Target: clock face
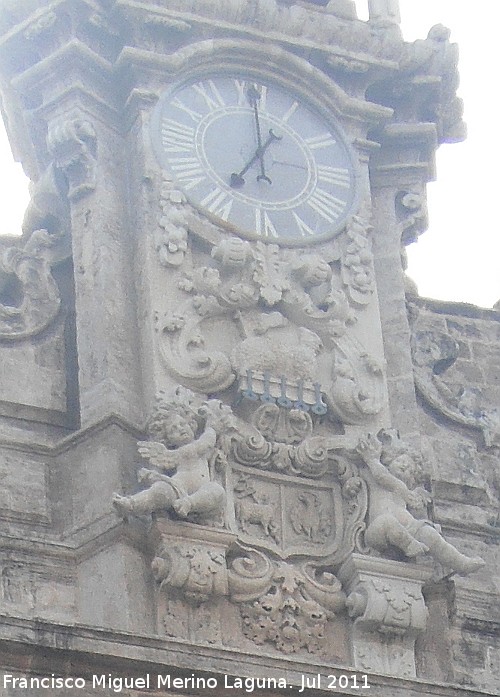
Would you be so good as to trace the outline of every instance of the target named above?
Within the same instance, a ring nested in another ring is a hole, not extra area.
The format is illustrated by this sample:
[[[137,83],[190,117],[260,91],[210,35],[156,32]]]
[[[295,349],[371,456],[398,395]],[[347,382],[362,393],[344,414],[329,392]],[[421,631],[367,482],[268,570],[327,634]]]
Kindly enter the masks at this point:
[[[356,202],[356,173],[353,154],[339,128],[326,120],[295,94],[270,81],[258,82],[249,77],[224,75],[186,82],[165,94],[158,104],[152,120],[153,145],[163,167],[169,171],[190,202],[224,226],[249,237],[295,244],[326,238],[342,229]]]

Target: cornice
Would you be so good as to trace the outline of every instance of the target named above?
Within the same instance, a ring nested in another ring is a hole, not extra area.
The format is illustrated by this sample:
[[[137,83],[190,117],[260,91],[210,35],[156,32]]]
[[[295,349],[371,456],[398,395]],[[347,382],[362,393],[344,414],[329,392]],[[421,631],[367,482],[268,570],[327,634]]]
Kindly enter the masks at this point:
[[[0,446],[10,449],[25,452],[32,452],[44,456],[55,457],[63,453],[67,452],[72,448],[110,427],[117,427],[128,433],[132,437],[137,440],[141,439],[144,435],[143,431],[135,424],[128,422],[120,416],[116,414],[109,414],[108,416],[98,421],[92,423],[61,438],[52,437],[44,442],[33,443],[33,433],[28,433],[29,442],[18,437],[5,435],[0,435]]]
[[[371,124],[380,124],[390,119],[393,113],[391,108],[348,95],[339,85],[322,71],[306,60],[274,44],[266,44],[265,48],[250,41],[230,39],[212,39],[189,44],[170,55],[128,46],[123,49],[116,62],[116,68],[123,70],[138,67],[143,71],[149,71],[162,77],[162,82],[166,82],[168,77],[188,76],[192,72],[198,74],[232,66],[236,69],[248,69],[265,74],[271,72],[277,73],[297,89],[310,90],[312,83],[315,88],[311,95],[321,95],[322,100],[328,100],[329,110],[338,115]]]
[[[0,623],[0,646],[3,656],[2,667],[19,671],[25,676],[27,664],[34,674],[43,674],[48,664],[52,673],[66,675],[70,664],[71,674],[91,678],[92,674],[110,671],[117,675],[137,676],[167,674],[188,676],[192,674],[193,662],[193,650],[195,646],[200,675],[219,677],[220,685],[224,684],[224,676],[245,678],[265,675],[286,678],[289,687],[288,694],[299,694],[303,676],[331,675],[336,676],[353,672],[349,667],[325,666],[324,662],[308,659],[307,663],[289,659],[283,656],[278,659],[268,655],[245,652],[244,656],[239,652],[229,648],[190,643],[165,637],[157,637],[107,629],[98,629],[76,624],[71,625],[9,615],[4,615]],[[418,679],[404,679],[371,673],[369,680],[371,697],[385,697],[389,694],[395,697],[429,697],[486,697],[492,693],[457,685],[450,685]],[[332,691],[324,690],[309,691],[318,697],[330,695]]]
[[[320,36],[321,28],[316,23],[318,37],[314,38],[313,31],[309,37],[305,32],[309,28],[307,24],[294,24],[295,32],[286,20],[278,24],[262,24],[262,28],[256,27],[242,11],[240,21],[231,21],[222,16],[195,13],[140,0],[117,0],[115,7],[121,11],[124,16],[131,15],[138,16],[150,24],[168,21],[170,29],[185,33],[194,33],[195,29],[211,28],[213,35],[226,36],[229,32],[236,37],[246,37],[270,43],[276,43],[293,50],[298,50],[301,55],[308,55],[313,49],[326,57],[333,56],[358,64],[358,71],[362,65],[365,69],[376,68],[389,73],[398,70],[398,59],[377,54],[375,41],[367,23],[357,20],[345,20],[317,11],[321,9],[311,6],[301,8],[310,17],[319,17],[316,22],[322,22],[324,30],[324,21],[329,21],[337,30],[337,34],[331,37],[331,42],[325,41],[325,36]],[[356,39],[352,38],[352,46],[347,47],[342,45],[349,33],[357,33]],[[364,51],[354,47],[356,41],[372,49]],[[357,32],[352,32],[352,27],[356,27]]]
[[[68,72],[75,69],[96,87],[106,93],[104,83],[111,84],[113,79],[113,65],[94,51],[86,44],[77,38],[73,38],[48,56],[19,74],[12,79],[12,85],[19,93],[28,92],[33,89],[42,89],[56,85],[59,81],[64,82]]]

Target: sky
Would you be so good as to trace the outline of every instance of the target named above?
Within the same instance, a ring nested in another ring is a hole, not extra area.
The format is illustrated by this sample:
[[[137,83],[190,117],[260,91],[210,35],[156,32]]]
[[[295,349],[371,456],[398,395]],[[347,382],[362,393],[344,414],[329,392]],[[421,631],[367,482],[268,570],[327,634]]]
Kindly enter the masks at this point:
[[[410,276],[417,284],[421,295],[438,299],[466,302],[490,308],[500,297],[500,225],[493,205],[500,196],[498,189],[500,154],[500,142],[497,132],[498,108],[497,67],[500,62],[495,49],[498,42],[498,27],[500,23],[500,4],[494,0],[486,3],[472,3],[467,0],[400,0],[403,36],[408,41],[425,38],[430,27],[440,22],[452,30],[451,40],[460,46],[460,69],[461,81],[458,93],[465,101],[465,120],[468,126],[468,138],[464,143],[441,146],[437,154],[437,181],[428,185],[429,229],[408,250]],[[23,214],[28,202],[27,181],[19,164],[14,163],[7,141],[0,123],[0,183],[2,195],[2,214],[0,224],[0,234],[19,234]],[[356,0],[359,17],[367,18],[367,0]]]

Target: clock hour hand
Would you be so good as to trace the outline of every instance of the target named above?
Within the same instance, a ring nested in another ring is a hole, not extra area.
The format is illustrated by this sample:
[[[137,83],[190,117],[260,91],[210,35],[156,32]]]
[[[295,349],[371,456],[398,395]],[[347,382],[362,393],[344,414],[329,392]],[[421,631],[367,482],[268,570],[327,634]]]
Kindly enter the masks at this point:
[[[265,171],[263,168],[263,156],[269,146],[273,141],[282,139],[282,136],[277,136],[270,128],[268,137],[264,143],[258,146],[257,150],[252,157],[239,173],[232,173],[230,179],[230,186],[233,188],[239,188],[245,184],[244,176],[257,160],[260,160],[261,164],[261,174],[257,176],[257,180],[265,179],[270,184],[272,183],[271,179],[265,175]]]

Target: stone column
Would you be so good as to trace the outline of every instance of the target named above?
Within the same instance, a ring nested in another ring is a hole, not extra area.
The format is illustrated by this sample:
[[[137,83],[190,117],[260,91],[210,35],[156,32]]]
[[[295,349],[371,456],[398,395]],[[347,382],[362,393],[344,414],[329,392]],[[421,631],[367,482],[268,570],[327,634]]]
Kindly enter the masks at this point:
[[[381,138],[381,149],[372,156],[370,169],[373,213],[373,238],[374,260],[387,366],[387,377],[392,424],[403,434],[411,435],[417,430],[416,400],[410,346],[410,333],[405,298],[406,282],[402,257],[402,239],[409,226],[408,220],[411,216],[416,219],[415,207],[401,205],[405,196],[414,195],[412,200],[419,199],[421,207],[425,205],[425,184],[434,174],[434,151],[437,146],[435,127],[431,124],[419,124],[407,125],[395,124],[386,127]]]

